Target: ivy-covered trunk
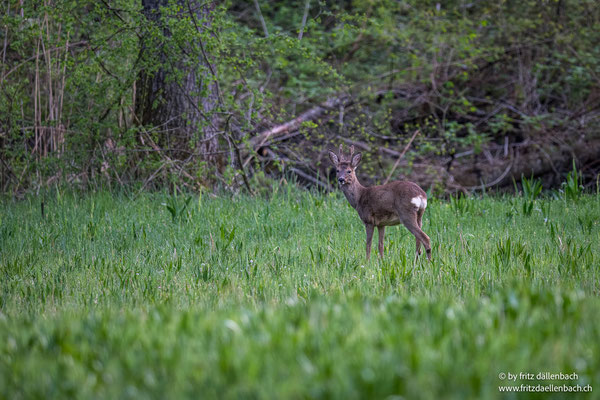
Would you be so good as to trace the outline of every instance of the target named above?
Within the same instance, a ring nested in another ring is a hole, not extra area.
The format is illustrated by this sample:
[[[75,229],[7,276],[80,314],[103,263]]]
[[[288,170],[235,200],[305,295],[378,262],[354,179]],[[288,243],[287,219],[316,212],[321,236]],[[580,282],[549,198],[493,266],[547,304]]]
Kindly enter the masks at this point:
[[[152,128],[152,135],[160,149],[173,158],[190,160],[195,159],[202,159],[212,164],[216,162],[219,147],[217,121],[215,110],[218,103],[217,84],[213,67],[210,63],[210,57],[202,41],[209,33],[214,3],[191,0],[182,0],[175,2],[167,0],[143,0],[142,5],[148,28],[141,40],[141,48],[143,64],[136,86],[136,112],[139,123]],[[142,135],[148,135],[147,131],[142,131]]]

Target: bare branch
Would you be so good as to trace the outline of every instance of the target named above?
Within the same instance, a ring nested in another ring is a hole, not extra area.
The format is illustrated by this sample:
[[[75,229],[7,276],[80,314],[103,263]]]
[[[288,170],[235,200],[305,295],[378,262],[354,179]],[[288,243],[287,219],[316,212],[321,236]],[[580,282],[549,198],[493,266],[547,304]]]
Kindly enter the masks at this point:
[[[301,40],[303,36],[304,31],[307,20],[309,10],[310,6],[310,0],[306,0],[305,5],[304,13],[303,15],[302,22],[298,37],[298,40]]]
[[[259,5],[258,0],[254,0],[254,4],[257,11],[258,16],[262,26],[265,37],[269,38],[269,35],[267,27]]]
[[[301,126],[303,122],[311,121],[319,117],[328,111],[335,108],[343,103],[349,104],[350,100],[349,96],[331,98],[325,102],[306,111],[295,118],[285,123],[276,126],[264,131],[251,139],[250,144],[255,148],[262,146],[271,138],[297,130]]]
[[[384,184],[387,184],[395,170],[399,164],[403,157],[415,138],[419,133],[420,131],[417,129],[414,133],[405,147],[399,156],[387,177],[385,181],[384,180]]]

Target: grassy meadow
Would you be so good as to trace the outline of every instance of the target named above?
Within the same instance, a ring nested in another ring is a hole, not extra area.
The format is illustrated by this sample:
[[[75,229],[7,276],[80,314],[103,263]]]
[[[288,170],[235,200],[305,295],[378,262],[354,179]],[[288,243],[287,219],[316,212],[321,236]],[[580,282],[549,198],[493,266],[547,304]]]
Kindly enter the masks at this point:
[[[432,239],[433,261],[414,259],[415,240],[404,227],[391,227],[386,230],[385,259],[377,258],[375,233],[372,260],[365,262],[364,228],[357,215],[340,193],[320,195],[288,186],[274,186],[269,198],[193,196],[189,197],[160,193],[129,196],[104,192],[82,195],[67,191],[16,201],[5,197],[0,203],[0,399],[63,398],[252,398],[434,399],[555,398],[600,398],[600,196],[480,197],[429,201],[422,228]],[[498,386],[523,384],[592,385],[592,393],[502,393]],[[577,380],[501,380],[501,373],[577,373]]]

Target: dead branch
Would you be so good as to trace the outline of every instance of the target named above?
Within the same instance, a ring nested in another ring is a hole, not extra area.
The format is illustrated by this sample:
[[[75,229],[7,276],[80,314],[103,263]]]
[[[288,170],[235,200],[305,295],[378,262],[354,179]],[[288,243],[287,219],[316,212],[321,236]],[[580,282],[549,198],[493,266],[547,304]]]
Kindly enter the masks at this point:
[[[371,146],[366,143],[363,142],[337,136],[337,138],[341,140],[350,145],[354,145],[356,147],[369,152],[371,151]],[[385,153],[393,157],[400,157],[401,153],[393,150],[386,147],[378,147],[378,151],[382,153]]]
[[[327,184],[310,175],[305,173],[297,168],[292,167],[288,169],[290,171],[304,179],[309,180],[309,181],[322,187],[328,191],[331,191],[331,187]]]
[[[268,30],[263,16],[262,13],[258,0],[254,0],[254,4],[260,21],[263,29],[264,36],[268,38],[269,36]]]
[[[348,106],[351,102],[349,96],[343,96],[339,97],[334,97],[319,105],[311,108],[290,121],[284,123],[273,127],[262,132],[250,140],[251,146],[255,149],[262,146],[270,139],[277,136],[289,133],[298,129],[305,122],[314,120],[330,110],[337,108],[341,104]]]
[[[307,20],[308,15],[310,6],[310,0],[306,0],[305,5],[304,13],[303,16],[301,26],[298,37],[298,41],[302,39]]]
[[[417,129],[414,133],[405,147],[399,156],[392,168],[385,181],[384,180],[384,184],[387,184],[398,165],[402,159],[404,155],[412,143],[415,138],[419,133],[420,131]]]

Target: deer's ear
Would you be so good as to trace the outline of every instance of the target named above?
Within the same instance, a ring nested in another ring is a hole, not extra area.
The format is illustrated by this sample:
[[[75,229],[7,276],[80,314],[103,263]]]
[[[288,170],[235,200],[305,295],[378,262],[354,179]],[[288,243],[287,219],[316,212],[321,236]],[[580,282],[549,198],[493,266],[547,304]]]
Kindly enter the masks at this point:
[[[352,166],[354,168],[356,168],[360,162],[362,157],[362,154],[360,153],[356,153],[352,158],[352,162],[351,160]]]
[[[338,157],[334,152],[330,151],[329,152],[329,157],[332,163],[336,166],[338,165],[339,161]]]

